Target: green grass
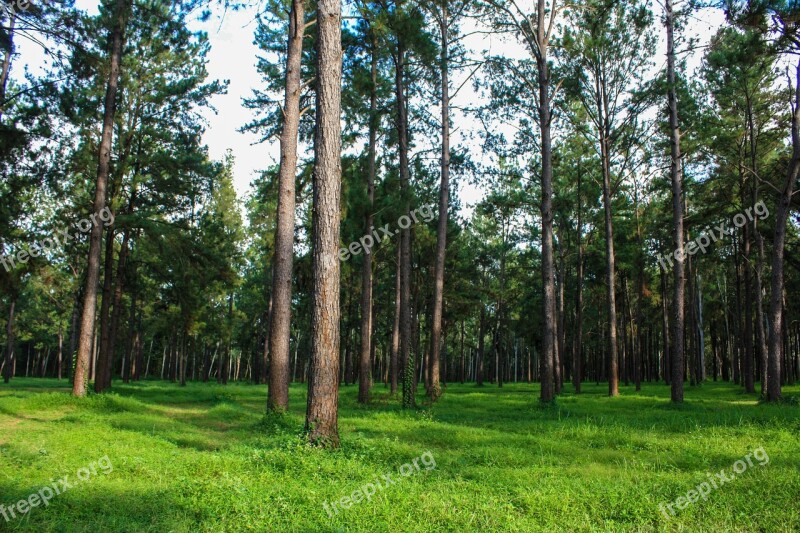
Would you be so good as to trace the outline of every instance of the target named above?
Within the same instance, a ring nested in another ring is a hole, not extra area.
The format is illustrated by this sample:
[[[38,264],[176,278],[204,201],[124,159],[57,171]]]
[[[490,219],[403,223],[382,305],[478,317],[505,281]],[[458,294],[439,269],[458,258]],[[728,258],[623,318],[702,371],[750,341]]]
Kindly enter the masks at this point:
[[[110,531],[129,532],[262,531],[463,532],[482,531],[800,531],[800,407],[795,403],[776,406],[760,404],[733,385],[708,383],[699,388],[687,388],[685,405],[672,406],[666,385],[645,385],[640,393],[622,386],[620,398],[608,399],[605,385],[588,385],[580,397],[566,392],[552,407],[538,404],[538,385],[474,386],[449,385],[442,400],[433,408],[404,413],[379,385],[373,406],[358,407],[355,387],[342,387],[340,403],[341,450],[329,451],[307,447],[301,438],[306,388],[293,385],[288,416],[264,418],[266,388],[252,385],[177,385],[161,382],[114,384],[114,394],[73,399],[64,381],[15,378],[10,386],[0,384],[0,504],[10,505],[67,474],[73,482],[77,471],[107,454],[114,471],[98,474],[7,524],[0,515],[0,531]],[[769,465],[752,467],[702,500],[688,506],[667,521],[658,506],[671,502],[722,469],[730,472],[735,462],[761,446],[769,453]],[[336,501],[388,473],[397,483],[329,519],[322,503]],[[403,477],[397,470],[429,450],[437,465]],[[800,387],[785,388],[786,395],[800,396]]]

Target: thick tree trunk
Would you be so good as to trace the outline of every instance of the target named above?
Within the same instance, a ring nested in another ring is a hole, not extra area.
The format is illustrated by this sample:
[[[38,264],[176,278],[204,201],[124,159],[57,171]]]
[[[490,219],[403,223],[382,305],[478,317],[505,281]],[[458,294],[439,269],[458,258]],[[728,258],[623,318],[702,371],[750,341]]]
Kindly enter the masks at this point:
[[[310,442],[317,445],[338,447],[338,390],[340,295],[340,263],[338,256],[340,233],[341,153],[341,82],[342,60],[341,37],[341,0],[320,0],[318,4],[317,23],[318,30],[317,53],[317,125],[315,139],[315,158],[313,206],[313,281],[311,331],[311,369],[309,379],[308,402],[305,428]]]
[[[685,278],[683,248],[684,232],[683,209],[683,180],[681,163],[680,130],[678,120],[678,105],[676,91],[674,28],[675,24],[672,0],[665,0],[667,39],[667,57],[669,122],[671,158],[670,163],[670,171],[672,186],[672,207],[674,236],[673,240],[674,250],[681,250],[676,254],[676,260],[673,269],[674,282],[673,291],[673,312],[671,372],[671,401],[682,402],[684,394],[683,388],[684,378],[684,332]]]
[[[771,288],[770,292],[768,358],[768,380],[767,399],[771,402],[781,400],[781,360],[782,354],[781,335],[784,319],[782,300],[784,280],[784,252],[787,226],[794,186],[800,171],[800,61],[796,67],[795,92],[791,126],[793,151],[786,181],[778,199],[773,244]]]
[[[114,15],[114,25],[111,35],[110,66],[104,104],[104,113],[101,140],[99,148],[97,177],[94,204],[94,213],[100,213],[106,206],[106,194],[109,172],[116,107],[116,103],[126,19],[132,0],[116,0]],[[80,397],[86,396],[87,378],[92,350],[94,334],[103,226],[99,224],[93,224],[91,229],[86,282],[81,321],[80,336],[73,388],[73,395]]]
[[[273,269],[271,327],[269,333],[270,364],[267,409],[276,412],[285,412],[288,408],[289,395],[290,337],[293,256],[295,214],[295,187],[297,164],[297,144],[300,115],[301,65],[305,23],[304,0],[292,0],[289,18],[289,31],[286,66],[284,120],[280,143],[281,153],[279,180],[279,191]]]

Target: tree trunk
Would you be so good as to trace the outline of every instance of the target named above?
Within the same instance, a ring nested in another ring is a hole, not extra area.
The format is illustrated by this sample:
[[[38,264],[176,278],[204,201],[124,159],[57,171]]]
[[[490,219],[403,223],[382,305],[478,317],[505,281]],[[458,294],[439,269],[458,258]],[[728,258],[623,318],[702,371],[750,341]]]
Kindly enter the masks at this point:
[[[685,280],[683,246],[684,233],[683,216],[683,180],[681,164],[680,130],[678,120],[678,106],[676,89],[674,28],[675,24],[672,0],[665,0],[667,43],[668,103],[669,111],[670,145],[671,152],[670,171],[672,186],[673,227],[674,231],[673,245],[675,250],[681,250],[676,255],[673,271],[674,280],[673,295],[673,317],[671,374],[671,401],[676,402],[683,402],[684,356],[684,294]]]
[[[289,395],[290,337],[293,255],[295,215],[295,187],[297,164],[297,142],[300,116],[301,66],[305,21],[303,0],[292,0],[289,18],[289,32],[286,65],[285,86],[284,122],[280,141],[281,153],[279,180],[279,189],[272,285],[272,311],[269,341],[270,366],[267,409],[276,412],[285,412],[288,408]]]
[[[6,330],[7,337],[5,355],[4,370],[3,375],[4,383],[8,383],[14,374],[14,315],[15,311],[16,301],[15,299],[10,302],[9,315]]]
[[[413,408],[416,404],[414,393],[415,367],[414,354],[411,348],[412,341],[411,278],[411,242],[410,229],[400,229],[400,315],[399,356],[403,379],[402,404],[404,408]],[[405,58],[406,51],[403,30],[397,33],[397,48],[395,62],[396,86],[397,126],[399,153],[399,165],[401,196],[401,204],[406,212],[410,211],[410,182],[408,154],[408,123],[405,81]],[[398,2],[397,9],[402,11],[402,3]]]
[[[433,403],[441,396],[441,388],[439,382],[439,362],[441,346],[441,336],[443,304],[444,277],[449,201],[450,132],[449,62],[448,32],[449,26],[447,0],[441,0],[441,16],[439,20],[441,45],[440,71],[441,77],[441,133],[442,137],[441,156],[441,173],[439,203],[439,213],[435,262],[433,301],[433,312],[430,343],[429,388],[428,394]]]
[[[617,346],[617,327],[615,281],[615,255],[613,239],[613,227],[611,197],[611,182],[609,161],[607,128],[603,126],[601,136],[601,152],[603,171],[603,195],[606,247],[606,302],[608,321],[607,343],[608,379],[608,394],[613,397],[619,395],[619,376]]]
[[[566,269],[564,243],[559,240],[558,253],[559,251],[559,263],[557,271],[558,290],[556,303],[557,309],[556,317],[557,335],[557,350],[554,352],[557,356],[554,366],[555,370],[554,376],[555,388],[556,394],[560,394],[562,390],[564,377],[566,370],[566,363],[564,356],[566,352],[565,345],[566,338],[565,325],[565,309],[564,305],[566,277]]]
[[[576,290],[573,341],[573,384],[576,394],[581,393],[581,383],[583,368],[582,346],[583,296],[583,284],[584,272],[583,257],[584,253],[582,235],[583,230],[582,219],[581,193],[582,173],[579,169],[577,184],[577,224],[576,239],[577,243]]]
[[[13,41],[16,19],[16,15],[12,12],[9,16],[9,20],[7,48],[4,54],[2,66],[0,69],[0,120],[2,120],[6,98],[7,82],[9,77],[10,67],[14,52],[14,46]]]
[[[372,248],[365,248],[364,261],[362,268],[361,323],[361,343],[359,377],[359,392],[358,399],[359,403],[368,403],[370,398],[370,389],[372,385],[371,367],[372,355],[372,326],[373,322],[372,281]],[[367,215],[365,222],[365,233],[369,233],[372,229],[374,218],[373,214],[376,170],[376,158],[377,136],[380,118],[378,114],[377,103],[378,44],[377,39],[373,37],[371,53],[371,72],[369,130],[369,163],[367,187],[368,199]]]
[[[398,389],[399,357],[400,329],[401,301],[401,248],[398,244],[397,249],[396,264],[395,295],[395,310],[390,355],[390,374],[391,384],[390,391],[392,395],[396,394]]]
[[[744,337],[743,364],[743,378],[745,389],[747,393],[754,393],[754,354],[753,331],[753,287],[751,271],[752,265],[751,260],[750,225],[746,223],[743,229],[744,234],[742,242],[743,250],[744,288],[744,303],[745,307],[744,318]]]
[[[58,380],[62,380],[63,368],[63,332],[60,325],[59,330],[57,338],[58,342],[57,363],[57,376]]]
[[[95,392],[100,393],[104,392],[111,387],[111,358],[109,346],[110,324],[110,312],[112,297],[113,279],[114,234],[115,228],[112,226],[107,229],[103,274],[103,285],[100,318],[100,339],[95,372],[96,377],[94,384]]]
[[[340,233],[341,153],[341,82],[342,60],[341,37],[341,0],[319,0],[318,5],[317,24],[318,30],[317,53],[317,123],[315,139],[315,158],[313,206],[313,283],[311,329],[311,369],[309,379],[308,402],[305,428],[310,442],[317,445],[338,447],[338,390],[340,295],[340,263],[338,256]]]
[[[705,366],[705,339],[704,326],[703,307],[702,280],[698,271],[695,275],[696,281],[695,285],[696,303],[696,327],[697,349],[697,374],[698,384],[702,384],[705,380],[706,375]]]
[[[481,309],[479,325],[478,345],[476,369],[476,386],[483,386],[484,374],[484,363],[485,341],[485,326],[486,312],[484,302],[480,302]]]
[[[122,45],[125,31],[126,19],[132,0],[116,0],[114,12],[114,25],[111,36],[110,66],[104,104],[104,113],[101,140],[99,148],[97,177],[94,204],[94,213],[100,213],[106,206],[106,192],[109,172],[116,107],[116,100],[122,55]],[[94,334],[103,226],[99,224],[93,224],[91,229],[86,282],[81,321],[81,329],[73,389],[73,396],[82,397],[86,395],[87,383],[87,374],[91,357]]]
[[[791,125],[793,150],[786,181],[778,199],[775,227],[775,234],[773,240],[772,272],[769,317],[768,364],[768,381],[767,398],[771,403],[781,399],[781,358],[782,354],[781,331],[784,319],[782,299],[784,280],[784,252],[787,226],[794,186],[800,171],[800,61],[796,68],[795,89],[795,96],[792,114],[792,121]]]
[[[540,361],[540,376],[541,382],[540,401],[549,402],[555,398],[554,377],[554,364],[556,344],[556,317],[553,238],[553,212],[552,208],[553,186],[552,152],[551,147],[551,130],[552,112],[550,102],[550,79],[548,51],[548,30],[546,22],[546,0],[537,0],[537,45],[536,61],[537,65],[539,98],[538,113],[541,142],[542,173],[541,180],[542,196],[540,208],[542,223],[542,256],[543,314],[544,324],[542,354]]]

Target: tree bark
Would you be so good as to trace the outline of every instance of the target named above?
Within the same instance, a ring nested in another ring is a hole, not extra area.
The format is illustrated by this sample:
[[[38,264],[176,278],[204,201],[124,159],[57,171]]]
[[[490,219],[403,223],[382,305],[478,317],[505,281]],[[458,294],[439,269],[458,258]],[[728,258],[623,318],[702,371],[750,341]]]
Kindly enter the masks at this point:
[[[548,49],[549,36],[546,21],[546,0],[538,0],[537,9],[536,41],[537,45],[536,61],[537,65],[539,98],[538,113],[541,142],[542,173],[541,180],[542,196],[540,208],[542,229],[542,260],[543,308],[544,327],[542,353],[540,361],[540,376],[541,382],[540,401],[549,402],[555,398],[554,365],[556,342],[556,316],[553,235],[553,212],[552,208],[553,186],[552,152],[551,145],[551,123],[552,119]]]
[[[342,60],[341,37],[341,0],[320,0],[318,4],[317,23],[318,30],[317,53],[317,123],[315,139],[315,158],[313,206],[313,281],[311,331],[311,370],[309,378],[308,404],[305,429],[312,444],[334,447],[339,446],[338,423],[338,390],[340,295],[340,262],[338,258],[338,248],[340,237],[341,154],[341,82]]]
[[[115,229],[112,225],[106,232],[105,254],[104,258],[102,298],[100,314],[100,339],[96,364],[94,388],[96,393],[102,393],[111,387],[111,364],[109,351],[110,317],[110,312],[114,279],[113,274],[114,236]]]
[[[400,230],[400,316],[399,339],[399,360],[402,371],[402,404],[404,408],[413,408],[416,404],[414,393],[415,368],[414,355],[411,349],[412,340],[411,279],[411,247],[410,230],[406,228]],[[401,204],[407,213],[410,209],[410,179],[408,155],[408,123],[405,82],[406,46],[402,28],[397,32],[397,47],[395,61],[397,125],[399,152],[399,165],[401,196]],[[397,10],[402,11],[403,7],[402,2],[397,2]]]
[[[300,117],[301,65],[305,23],[304,0],[292,0],[290,12],[285,82],[284,122],[280,141],[281,157],[279,176],[279,191],[273,268],[271,325],[269,333],[269,344],[270,364],[267,407],[270,411],[283,412],[288,409],[289,395],[290,337],[293,255],[295,215],[295,187],[297,164],[297,144]]]
[[[584,271],[583,258],[584,252],[582,236],[583,229],[582,220],[581,191],[582,177],[582,173],[579,169],[577,184],[577,225],[576,238],[577,254],[576,277],[576,291],[574,321],[573,346],[573,384],[576,395],[581,392],[581,383],[583,367],[582,346],[583,296],[583,285]]]
[[[684,394],[683,388],[684,378],[684,296],[685,278],[683,248],[684,231],[682,190],[683,182],[681,163],[680,131],[678,120],[678,105],[676,92],[674,28],[675,24],[672,0],[665,0],[667,39],[667,58],[669,122],[670,134],[670,171],[672,186],[673,227],[674,233],[673,244],[675,250],[681,250],[676,255],[673,271],[674,280],[673,295],[673,317],[671,374],[671,401],[682,402]]]
[[[435,263],[433,303],[433,310],[430,345],[429,386],[428,395],[434,403],[441,394],[441,388],[439,382],[439,362],[441,346],[441,337],[443,306],[444,277],[449,201],[450,134],[449,59],[448,31],[449,25],[447,0],[442,0],[439,24],[441,44],[440,71],[441,77],[441,133],[442,137],[441,154],[441,173],[439,203],[439,215],[437,231],[437,242]]]
[[[359,403],[368,403],[370,398],[370,389],[372,385],[371,368],[372,356],[373,292],[372,271],[372,248],[365,248],[364,261],[362,268],[361,323],[361,344],[359,378],[359,392],[358,399]],[[378,60],[377,39],[373,37],[371,53],[371,81],[370,94],[368,174],[367,188],[368,198],[367,216],[365,222],[365,233],[372,232],[376,168],[376,153],[379,118],[377,107],[377,86]]]
[[[787,226],[794,186],[800,171],[800,62],[797,63],[795,81],[795,94],[792,112],[791,132],[793,152],[786,181],[778,199],[775,227],[775,234],[773,240],[772,271],[769,318],[768,363],[768,380],[767,399],[771,402],[779,401],[781,397],[781,360],[783,348],[781,344],[781,330],[784,319],[782,299],[784,280],[784,252]]]
[[[110,69],[105,95],[103,124],[98,159],[98,165],[94,206],[94,213],[100,213],[106,205],[106,192],[109,173],[118,86],[126,19],[132,0],[116,0],[114,15],[114,26],[111,33]],[[80,335],[73,388],[73,395],[79,397],[86,395],[88,373],[95,328],[95,322],[103,226],[99,224],[93,224],[91,229],[86,282],[81,321]]]
[[[399,357],[401,301],[401,270],[400,266],[401,260],[401,249],[398,244],[396,258],[395,301],[395,310],[390,355],[390,391],[392,395],[396,394],[398,389]]]

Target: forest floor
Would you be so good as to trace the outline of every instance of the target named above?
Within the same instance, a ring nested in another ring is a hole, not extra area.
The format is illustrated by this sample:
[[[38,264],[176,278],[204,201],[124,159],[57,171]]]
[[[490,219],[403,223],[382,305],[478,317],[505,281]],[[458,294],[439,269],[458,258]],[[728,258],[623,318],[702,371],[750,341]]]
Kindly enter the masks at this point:
[[[685,405],[671,406],[666,385],[644,385],[641,392],[622,385],[620,398],[607,398],[607,385],[586,384],[580,397],[566,391],[552,407],[538,404],[538,385],[450,385],[437,406],[404,413],[379,384],[373,405],[364,408],[356,404],[357,386],[343,387],[340,402],[341,449],[333,452],[306,447],[301,436],[307,387],[293,384],[288,416],[264,418],[265,386],[193,384],[183,387],[166,382],[114,383],[114,393],[80,400],[70,397],[65,380],[13,379],[11,386],[0,384],[0,506],[1,531],[193,532],[198,531],[357,532],[714,531],[800,531],[800,458],[800,386],[784,389],[796,401],[778,406],[764,405],[732,384],[712,383],[687,388]],[[18,500],[38,504],[20,516]],[[41,500],[50,496],[44,486],[59,489],[44,506]]]

